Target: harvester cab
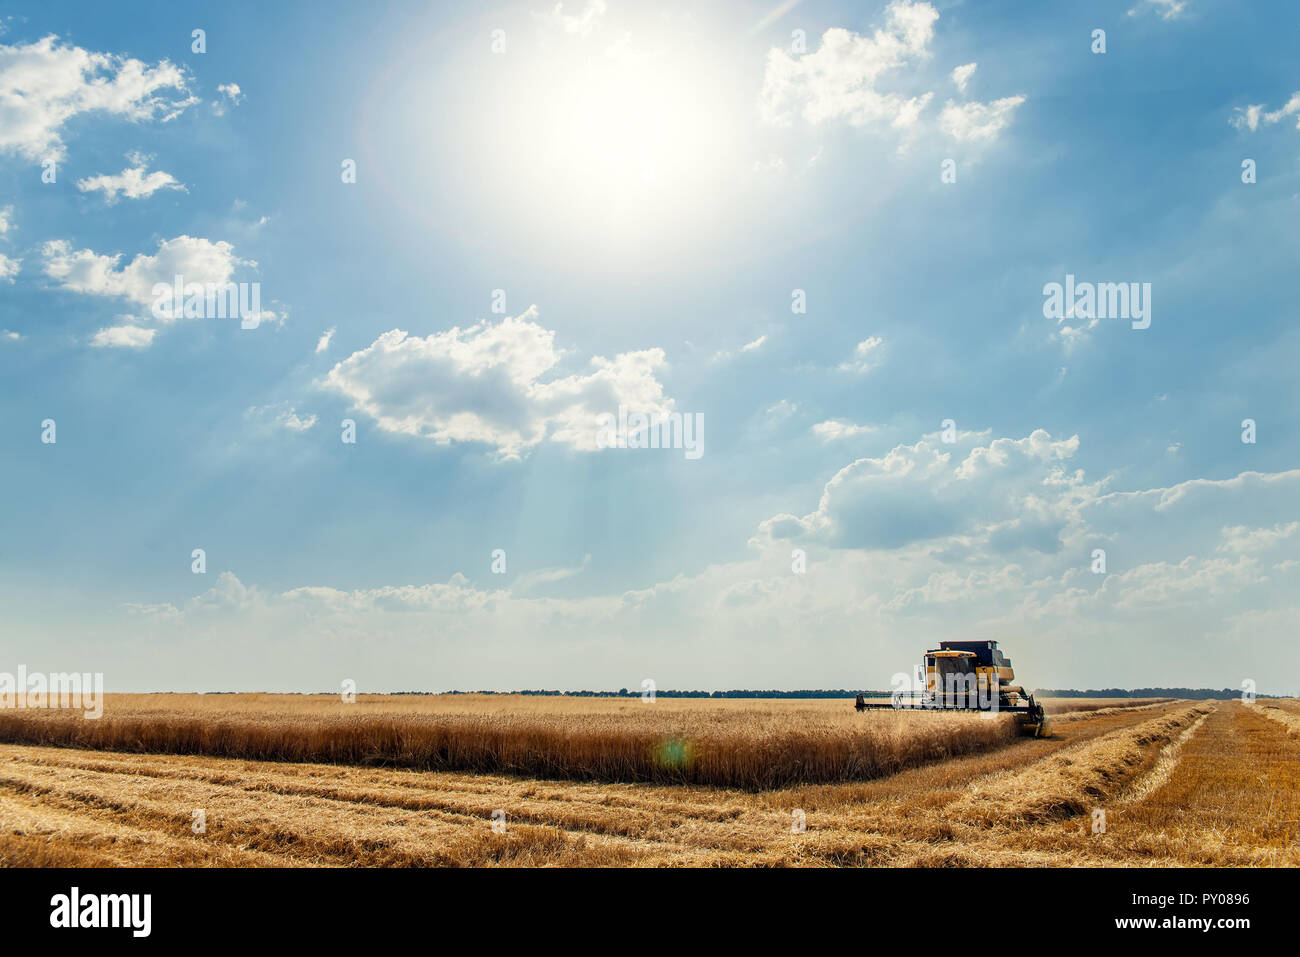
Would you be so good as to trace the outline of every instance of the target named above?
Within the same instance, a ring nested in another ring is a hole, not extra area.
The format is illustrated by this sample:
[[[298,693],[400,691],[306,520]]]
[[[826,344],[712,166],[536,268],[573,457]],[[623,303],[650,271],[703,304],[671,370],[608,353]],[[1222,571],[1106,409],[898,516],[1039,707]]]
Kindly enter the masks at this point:
[[[860,710],[885,708],[939,710],[975,710],[992,713],[1009,713],[1015,716],[1022,733],[1038,737],[1045,733],[1046,724],[1044,710],[1022,686],[1013,684],[1014,676],[1011,660],[998,649],[996,641],[953,640],[940,642],[940,647],[926,651],[924,661],[924,690],[915,694],[897,693],[887,702],[868,701],[859,695],[855,706]]]

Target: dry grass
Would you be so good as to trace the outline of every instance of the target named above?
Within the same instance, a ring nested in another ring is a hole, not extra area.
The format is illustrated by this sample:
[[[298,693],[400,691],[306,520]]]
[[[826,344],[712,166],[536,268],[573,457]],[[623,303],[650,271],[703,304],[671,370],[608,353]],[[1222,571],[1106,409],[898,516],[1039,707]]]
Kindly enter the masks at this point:
[[[855,781],[877,777],[932,761],[1007,745],[1018,734],[1010,716],[987,718],[974,714],[854,713],[851,700],[826,702],[713,701],[538,698],[509,696],[405,697],[371,696],[351,705],[318,696],[256,696],[250,701],[212,696],[110,696],[103,718],[92,721],[72,712],[27,710],[0,712],[0,742],[146,753],[195,754],[266,761],[317,762],[508,774],[563,779],[697,784],[758,790],[815,782]]]
[[[1300,743],[1261,709],[1226,703],[1178,702],[1146,709],[1098,709],[1061,724],[1050,739],[1026,739],[865,781],[813,784],[759,791],[693,785],[600,782],[337,764],[264,762],[196,755],[126,753],[0,744],[0,864],[299,866],[835,866],[1149,865],[1294,866],[1300,863]],[[720,710],[779,723],[800,712],[804,704],[753,702]],[[690,724],[700,703],[663,709]],[[191,811],[205,809],[207,833],[191,834]],[[1107,831],[1091,834],[1091,811],[1107,810]],[[491,818],[497,808],[509,816],[506,834],[492,833]],[[808,831],[791,833],[794,810],[803,812]],[[835,710],[805,703],[825,719]]]

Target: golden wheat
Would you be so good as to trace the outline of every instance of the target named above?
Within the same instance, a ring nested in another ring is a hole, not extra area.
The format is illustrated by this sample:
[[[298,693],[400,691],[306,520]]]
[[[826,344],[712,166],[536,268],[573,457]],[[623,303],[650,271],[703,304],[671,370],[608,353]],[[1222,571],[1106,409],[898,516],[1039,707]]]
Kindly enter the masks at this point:
[[[450,710],[448,701],[399,702],[401,710],[386,712],[392,701],[367,699],[362,708],[319,700],[238,702],[242,707],[229,717],[204,696],[196,706],[179,712],[176,707],[194,702],[171,699],[142,708],[136,700],[110,700],[103,717],[94,721],[72,712],[0,711],[0,742],[131,752],[197,754],[265,761],[317,762],[511,774],[545,778],[695,784],[758,790],[807,783],[870,779],[935,760],[1004,746],[1016,738],[1015,722],[1008,716],[988,718],[973,714],[924,714],[886,711],[855,715],[851,701],[824,703],[697,704],[690,706],[590,699],[579,705],[561,699],[492,700],[495,713]],[[462,709],[477,702],[451,701]]]

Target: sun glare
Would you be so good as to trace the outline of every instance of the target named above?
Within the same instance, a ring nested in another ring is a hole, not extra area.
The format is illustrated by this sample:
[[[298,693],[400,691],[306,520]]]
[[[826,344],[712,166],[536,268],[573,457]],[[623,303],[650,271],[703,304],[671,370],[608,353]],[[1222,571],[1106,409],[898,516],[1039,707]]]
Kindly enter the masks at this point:
[[[734,103],[729,101],[729,84],[716,57],[677,33],[655,36],[621,32],[612,40],[609,32],[568,38],[511,57],[495,88],[501,99],[486,115],[499,117],[515,135],[478,168],[478,178],[518,215],[532,218],[551,235],[561,232],[600,242],[645,244],[688,229],[709,212],[740,165]]]

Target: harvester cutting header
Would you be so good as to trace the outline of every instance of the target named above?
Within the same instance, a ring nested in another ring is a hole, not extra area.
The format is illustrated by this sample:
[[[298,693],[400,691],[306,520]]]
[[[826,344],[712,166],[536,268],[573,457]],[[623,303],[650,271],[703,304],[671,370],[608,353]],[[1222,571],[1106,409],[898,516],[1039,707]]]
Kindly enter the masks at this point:
[[[998,649],[996,641],[940,641],[940,648],[926,651],[924,659],[924,690],[912,692],[897,690],[889,700],[867,700],[859,693],[856,703],[857,710],[880,709],[966,710],[1014,714],[1023,733],[1040,737],[1045,731],[1045,711],[1023,687],[1012,684],[1014,677],[1011,660]]]

